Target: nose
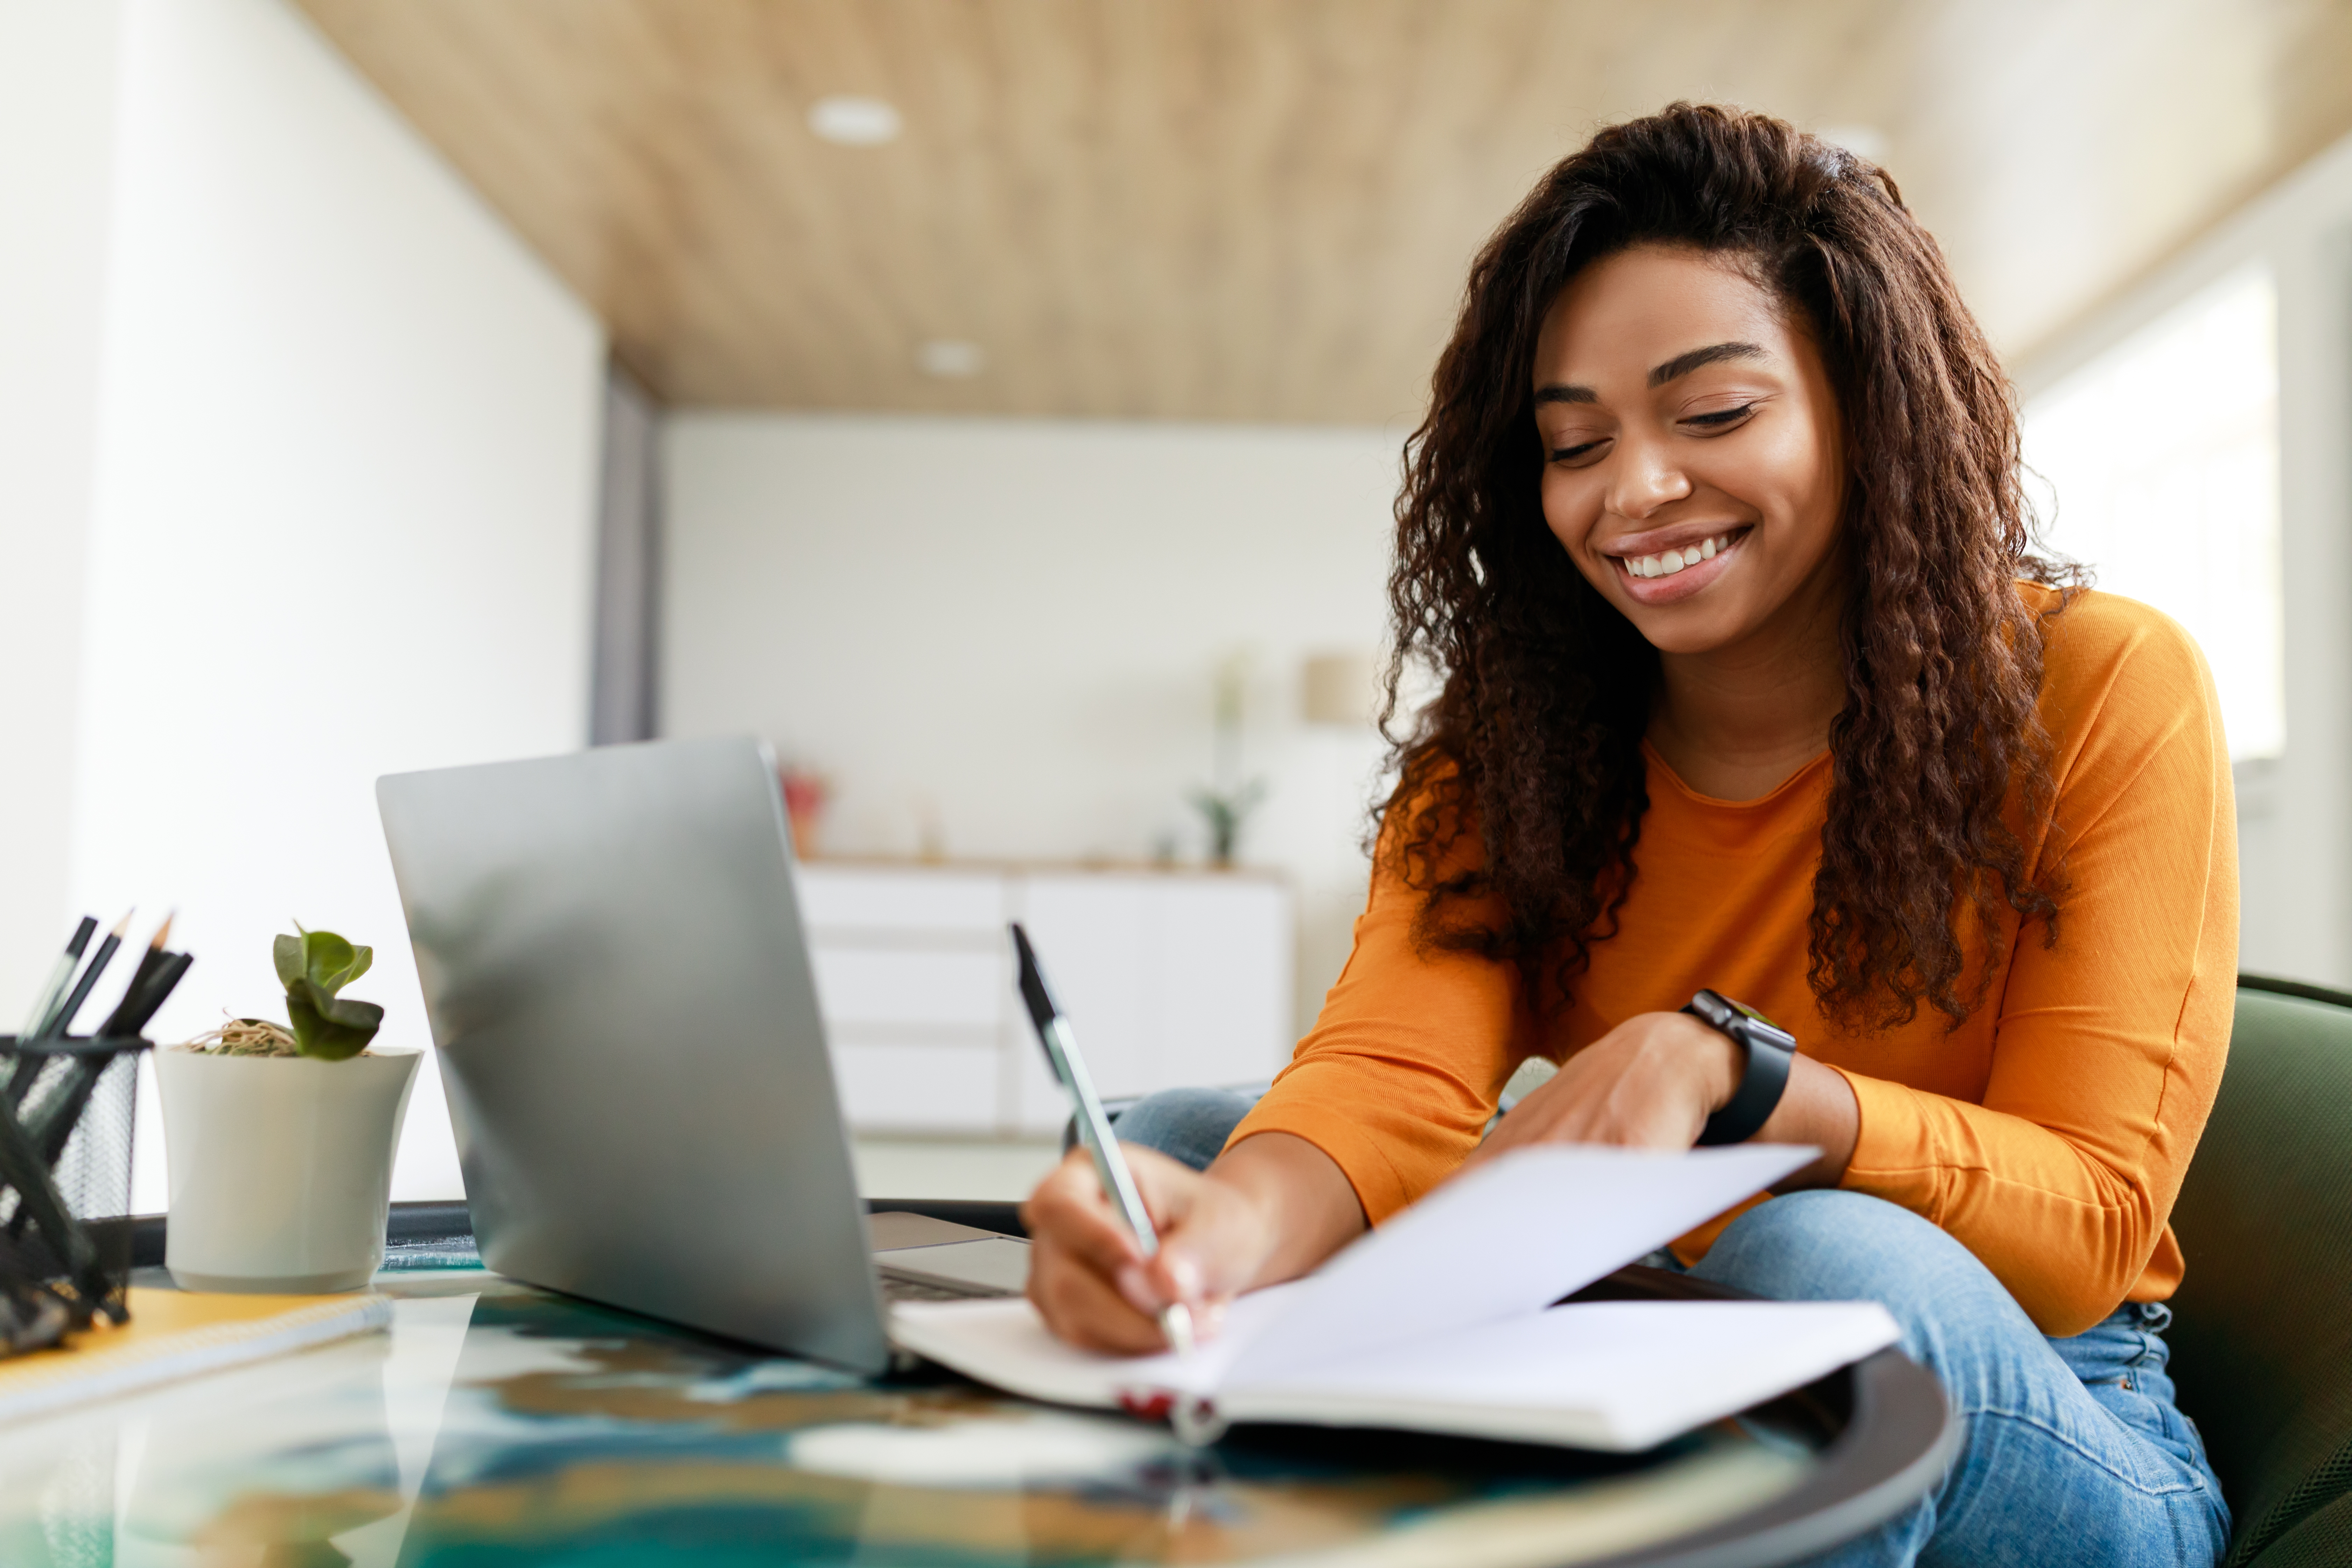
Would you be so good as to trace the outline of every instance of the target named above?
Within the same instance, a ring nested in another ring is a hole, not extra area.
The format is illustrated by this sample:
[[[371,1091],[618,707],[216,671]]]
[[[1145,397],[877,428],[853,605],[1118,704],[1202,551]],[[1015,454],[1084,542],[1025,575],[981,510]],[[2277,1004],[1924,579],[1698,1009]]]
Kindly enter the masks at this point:
[[[1694,488],[1665,443],[1626,433],[1619,435],[1614,478],[1610,489],[1609,509],[1620,516],[1635,521],[1648,518],[1662,507],[1690,496]]]

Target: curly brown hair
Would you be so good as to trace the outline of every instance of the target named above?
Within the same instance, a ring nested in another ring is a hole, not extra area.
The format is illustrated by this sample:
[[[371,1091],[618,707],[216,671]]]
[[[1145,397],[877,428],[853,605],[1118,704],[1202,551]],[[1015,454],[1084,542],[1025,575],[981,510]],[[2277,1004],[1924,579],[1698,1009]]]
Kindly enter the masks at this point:
[[[1837,397],[1848,464],[1839,535],[1849,586],[1839,631],[1847,697],[1830,731],[1832,773],[1814,890],[1808,979],[1825,1012],[1851,1028],[1907,1024],[1924,998],[1956,1026],[1979,1005],[2000,962],[2003,907],[2054,933],[2060,882],[2053,838],[2036,876],[2007,806],[2040,824],[2053,801],[2048,740],[2036,712],[2047,626],[2015,583],[2072,584],[2075,569],[2036,553],[2021,473],[2013,392],[1929,237],[1885,172],[1763,114],[1680,103],[1603,132],[1545,176],[1474,261],[1457,325],[1434,373],[1430,413],[1408,444],[1390,591],[1392,635],[1381,721],[1399,782],[1383,806],[1385,856],[1424,897],[1417,930],[1423,942],[1517,963],[1538,1012],[1563,1005],[1594,944],[1615,932],[1648,800],[1641,747],[1659,676],[1656,649],[1580,574],[1546,524],[1539,500],[1542,454],[1533,416],[1532,355],[1544,314],[1579,269],[1639,243],[1687,247],[1729,258],[1811,331]],[[1394,730],[1400,679],[1415,661],[1444,674],[1443,691],[1402,738]],[[1986,962],[1970,984],[1961,933],[1971,923],[1987,942]],[[1484,857],[1457,853],[1475,826]]]

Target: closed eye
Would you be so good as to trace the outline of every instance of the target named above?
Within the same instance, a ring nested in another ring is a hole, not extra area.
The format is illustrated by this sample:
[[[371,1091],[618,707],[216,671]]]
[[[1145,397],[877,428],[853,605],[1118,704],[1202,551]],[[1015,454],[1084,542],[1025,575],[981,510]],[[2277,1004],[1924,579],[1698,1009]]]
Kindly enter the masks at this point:
[[[1576,445],[1554,449],[1550,455],[1550,461],[1557,463],[1573,463],[1592,454],[1599,448],[1608,443],[1604,437]]]
[[[1744,420],[1755,412],[1758,404],[1750,403],[1735,408],[1702,415],[1692,416],[1683,420],[1685,424],[1709,429],[1727,427]]]

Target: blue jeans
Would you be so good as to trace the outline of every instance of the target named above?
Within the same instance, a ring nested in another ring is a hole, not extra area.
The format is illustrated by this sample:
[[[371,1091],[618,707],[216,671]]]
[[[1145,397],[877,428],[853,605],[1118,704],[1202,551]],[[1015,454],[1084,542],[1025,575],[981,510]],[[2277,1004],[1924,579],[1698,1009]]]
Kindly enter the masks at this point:
[[[1752,1209],[1728,1226],[1691,1274],[1764,1297],[1786,1300],[1878,1300],[1902,1326],[1902,1349],[1937,1375],[1963,1422],[1963,1445],[1941,1483],[1895,1519],[1815,1562],[1844,1568],[1920,1563],[1958,1568],[2208,1568],[2227,1549],[2230,1518],[2195,1426],[2176,1408],[2162,1332],[2171,1315],[2162,1304],[2126,1303],[2093,1329],[2068,1338],[2043,1337],[2002,1285],[1961,1245],[1932,1223],[1885,1201],[1852,1192],[1821,1191],[1792,1194]],[[1255,1097],[1222,1090],[1184,1089],[1149,1097],[1126,1111],[1116,1124],[1120,1140],[1149,1145],[1202,1169],[1212,1160]]]

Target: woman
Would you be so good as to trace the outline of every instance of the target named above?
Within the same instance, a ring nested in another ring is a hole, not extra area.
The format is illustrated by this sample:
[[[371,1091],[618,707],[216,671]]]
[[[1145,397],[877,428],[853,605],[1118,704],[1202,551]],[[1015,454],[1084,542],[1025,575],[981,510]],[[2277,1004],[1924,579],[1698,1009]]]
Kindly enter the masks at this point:
[[[1215,1163],[1134,1155],[1165,1246],[1142,1261],[1079,1160],[1034,1194],[1032,1297],[1058,1333],[1105,1350],[1156,1348],[1158,1310],[1181,1300],[1208,1322],[1234,1294],[1299,1275],[1474,1159],[1546,1141],[1686,1149],[1742,1088],[1749,1050],[1683,1006],[1703,987],[1760,1010],[1795,1036],[1799,1052],[1755,1137],[1822,1150],[1797,1177],[1675,1245],[1675,1267],[1769,1297],[1881,1300],[1965,1417],[1965,1448],[1940,1487],[1838,1562],[2210,1563],[2229,1521],[2195,1431],[2172,1405],[2161,1331],[2183,1259],[2165,1221],[2218,1084],[2230,1026],[2238,916],[2231,777],[2211,682],[2190,639],[2147,607],[2077,589],[2031,551],[2011,390],[1929,239],[1881,172],[1766,117],[1684,106],[1605,132],[1547,177],[1480,255],[1408,465],[1391,590],[1398,658],[1428,660],[1445,684],[1402,744],[1353,955],[1289,1068],[1254,1109],[1195,1096],[1139,1106],[1122,1132]],[[1506,1079],[1531,1056],[1562,1065],[1480,1141]]]

